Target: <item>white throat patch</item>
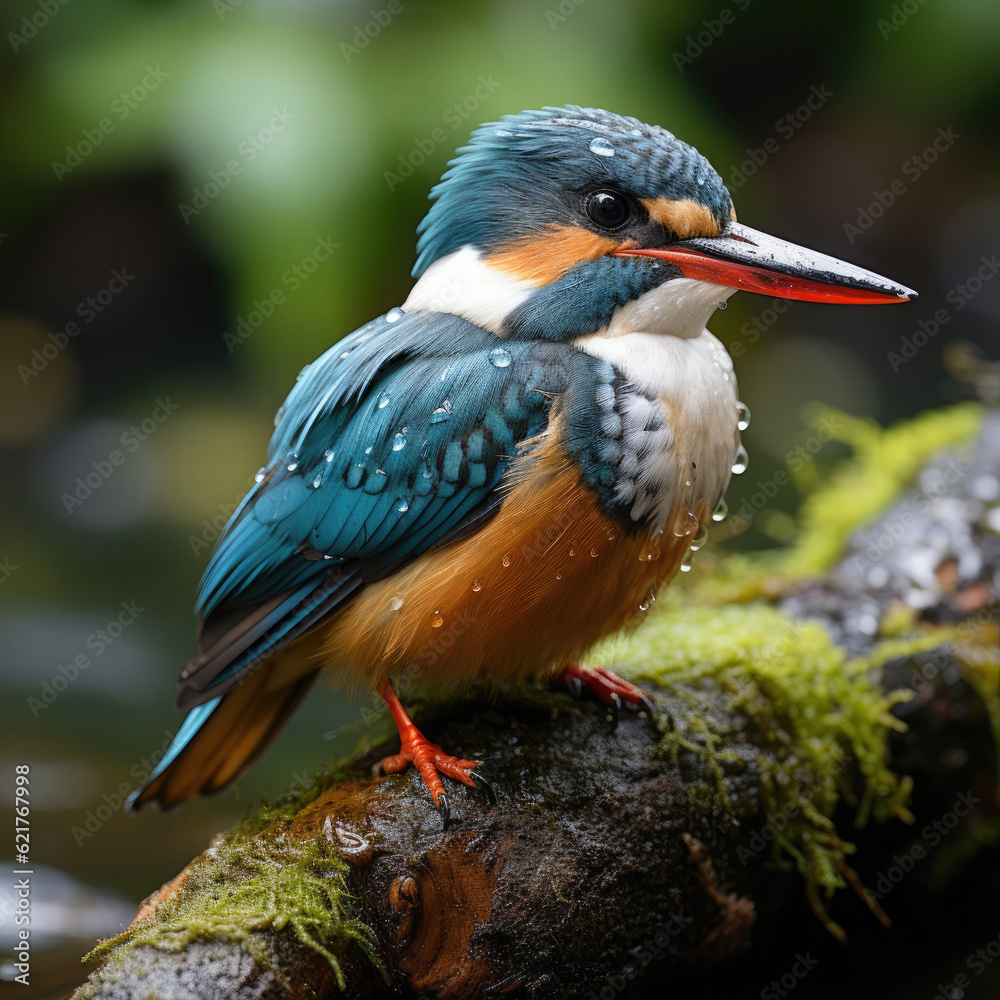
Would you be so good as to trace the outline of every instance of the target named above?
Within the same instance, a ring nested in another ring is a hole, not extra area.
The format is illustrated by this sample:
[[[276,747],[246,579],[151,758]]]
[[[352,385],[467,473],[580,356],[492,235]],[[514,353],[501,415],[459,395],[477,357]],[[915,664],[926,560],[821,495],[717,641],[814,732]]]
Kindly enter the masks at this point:
[[[636,332],[661,335],[668,334],[686,339],[701,336],[713,312],[739,289],[694,279],[676,278],[665,282],[616,310],[605,330],[597,332],[599,336],[614,337]]]
[[[477,325],[499,334],[502,324],[508,313],[523,303],[536,288],[532,283],[519,280],[487,264],[479,251],[471,246],[465,246],[431,264],[414,286],[402,307],[405,312],[424,310],[455,314]]]

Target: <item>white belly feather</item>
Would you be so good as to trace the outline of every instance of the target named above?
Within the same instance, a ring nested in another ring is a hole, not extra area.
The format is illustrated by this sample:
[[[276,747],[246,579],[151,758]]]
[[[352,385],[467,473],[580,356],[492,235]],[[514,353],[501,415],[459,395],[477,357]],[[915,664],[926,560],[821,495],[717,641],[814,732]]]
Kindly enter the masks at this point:
[[[633,480],[623,481],[619,486],[633,495],[619,497],[632,503],[631,515],[636,521],[653,514],[652,532],[674,529],[681,535],[698,529],[687,513],[704,507],[711,511],[722,497],[729,482],[739,442],[736,381],[731,360],[721,343],[704,327],[710,313],[736,289],[683,279],[674,279],[620,310],[606,329],[576,340],[577,347],[610,362],[634,388],[623,396],[623,445],[626,455],[644,456]],[[658,407],[664,420],[652,420],[651,408]]]

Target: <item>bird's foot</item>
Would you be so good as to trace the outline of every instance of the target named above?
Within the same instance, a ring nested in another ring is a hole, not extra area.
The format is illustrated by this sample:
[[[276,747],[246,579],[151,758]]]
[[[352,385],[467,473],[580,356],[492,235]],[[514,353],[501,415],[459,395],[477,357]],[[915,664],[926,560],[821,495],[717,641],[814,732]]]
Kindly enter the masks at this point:
[[[477,787],[471,773],[480,761],[460,759],[448,754],[439,746],[428,740],[411,724],[405,733],[401,733],[402,746],[399,753],[383,758],[379,766],[386,775],[404,771],[411,763],[417,769],[431,793],[435,805],[447,824],[449,817],[449,807],[441,776],[451,777],[473,788]]]
[[[655,719],[655,708],[648,694],[642,689],[604,667],[585,668],[575,663],[569,663],[553,678],[553,683],[565,685],[576,697],[587,691],[615,710],[616,715],[623,702],[646,711],[651,719]]]
[[[450,818],[449,802],[441,779],[442,775],[455,779],[473,788],[483,787],[491,801],[496,801],[492,786],[480,775],[471,773],[482,762],[474,760],[461,759],[447,753],[438,745],[433,743],[422,734],[411,721],[386,680],[380,690],[397,724],[401,741],[400,753],[385,757],[372,771],[391,774],[403,771],[411,764],[417,769],[431,793],[435,805],[447,826]]]

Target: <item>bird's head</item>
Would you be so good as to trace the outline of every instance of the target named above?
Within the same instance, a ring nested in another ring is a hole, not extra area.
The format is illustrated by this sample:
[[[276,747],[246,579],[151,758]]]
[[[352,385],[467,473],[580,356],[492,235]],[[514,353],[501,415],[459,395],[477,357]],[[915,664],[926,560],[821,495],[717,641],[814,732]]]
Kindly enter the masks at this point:
[[[601,110],[567,106],[513,114],[476,130],[432,192],[435,202],[421,225],[414,276],[420,278],[403,309],[432,309],[459,314],[506,337],[568,339],[618,325],[685,336],[697,335],[716,306],[739,288],[789,298],[846,303],[904,302],[916,293],[873,273],[742,226],[736,220],[732,199],[719,175],[699,152],[662,128]]]

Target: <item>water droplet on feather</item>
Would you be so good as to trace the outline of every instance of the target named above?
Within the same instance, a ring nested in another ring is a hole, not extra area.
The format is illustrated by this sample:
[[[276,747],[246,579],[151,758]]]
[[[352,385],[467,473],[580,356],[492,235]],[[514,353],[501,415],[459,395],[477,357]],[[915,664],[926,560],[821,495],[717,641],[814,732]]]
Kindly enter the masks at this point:
[[[708,529],[706,525],[701,525],[697,533],[690,543],[689,548],[691,552],[695,552],[704,546],[708,538]]]
[[[743,402],[738,402],[737,406],[738,416],[738,421],[737,426],[740,431],[744,431],[749,427],[751,420],[751,414],[749,408]]]
[[[448,420],[451,414],[451,401],[446,399],[440,406],[433,410],[430,420],[430,424],[436,424]]]
[[[683,510],[676,517],[673,524],[673,532],[676,537],[686,537],[693,534],[698,531],[699,525],[699,520],[692,510]]]

